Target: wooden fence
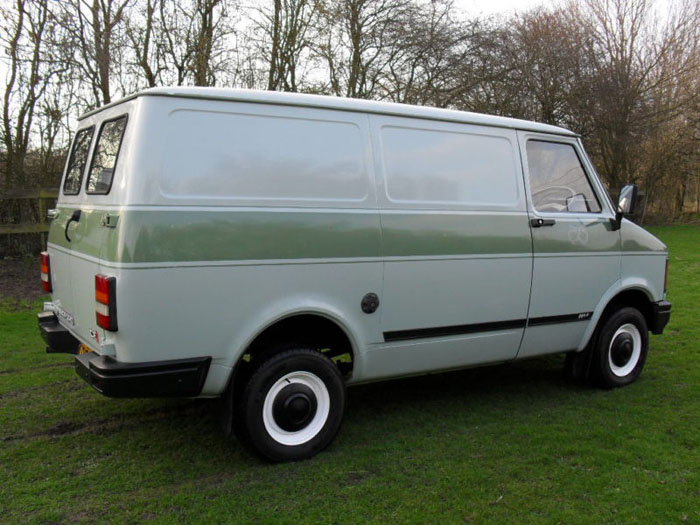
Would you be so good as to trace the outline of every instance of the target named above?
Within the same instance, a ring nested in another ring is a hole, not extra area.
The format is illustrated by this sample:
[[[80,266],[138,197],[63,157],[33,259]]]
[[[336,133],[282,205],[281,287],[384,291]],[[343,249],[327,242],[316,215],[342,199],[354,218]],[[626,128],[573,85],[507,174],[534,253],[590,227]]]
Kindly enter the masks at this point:
[[[36,253],[45,247],[49,224],[47,216],[47,211],[55,206],[58,193],[58,188],[25,188],[21,189],[0,190],[0,257],[24,255]]]

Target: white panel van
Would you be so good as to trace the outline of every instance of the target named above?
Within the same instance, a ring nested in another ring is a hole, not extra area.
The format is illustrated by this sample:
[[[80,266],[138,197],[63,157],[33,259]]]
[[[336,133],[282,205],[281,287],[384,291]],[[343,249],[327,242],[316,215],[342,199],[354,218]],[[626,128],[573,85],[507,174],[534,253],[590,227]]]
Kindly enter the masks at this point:
[[[621,215],[632,210],[636,187],[624,187],[619,203],[611,202],[576,134],[561,128],[526,121],[446,110],[318,96],[210,88],[149,89],[84,115],[73,138],[42,264],[42,286],[53,295],[37,319],[50,352],[74,352],[77,373],[103,395],[118,397],[173,396],[224,398],[226,429],[240,428],[258,452],[274,461],[306,459],[327,446],[338,430],[344,413],[346,385],[565,352],[568,376],[610,387],[624,386],[639,377],[648,351],[648,332],[662,333],[672,308],[665,298],[667,247]]]

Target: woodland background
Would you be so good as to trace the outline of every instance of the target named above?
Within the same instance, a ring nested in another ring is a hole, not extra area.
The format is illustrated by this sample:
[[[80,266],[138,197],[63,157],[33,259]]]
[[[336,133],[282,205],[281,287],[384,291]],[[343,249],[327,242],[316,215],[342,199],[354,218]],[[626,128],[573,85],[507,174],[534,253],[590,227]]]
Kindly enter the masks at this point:
[[[78,115],[145,87],[175,85],[218,86],[301,92],[400,102],[518,117],[567,127],[580,134],[611,195],[627,182],[637,182],[644,195],[638,222],[697,221],[700,213],[700,2],[689,0],[671,1],[669,10],[661,13],[652,0],[572,0],[506,16],[468,17],[449,0],[261,0],[251,4],[233,0],[0,0],[0,73],[4,73],[0,143],[0,256],[36,252],[45,240],[45,211],[54,204],[69,141]]]

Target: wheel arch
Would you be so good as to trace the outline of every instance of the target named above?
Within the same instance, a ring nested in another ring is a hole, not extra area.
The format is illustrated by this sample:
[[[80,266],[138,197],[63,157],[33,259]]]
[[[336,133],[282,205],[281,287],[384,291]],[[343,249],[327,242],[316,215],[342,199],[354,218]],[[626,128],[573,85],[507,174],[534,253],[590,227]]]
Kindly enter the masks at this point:
[[[354,365],[357,345],[351,331],[341,320],[325,311],[313,310],[299,310],[279,316],[271,320],[258,330],[247,342],[233,364],[234,369],[249,356],[253,357],[263,355],[267,356],[277,353],[268,351],[270,346],[291,342],[317,346],[319,350],[325,350],[327,344],[331,351],[331,356],[336,357],[347,353],[350,357],[350,363]]]
[[[638,309],[642,314],[648,326],[650,325],[652,313],[653,291],[646,284],[643,280],[630,279],[623,281],[618,281],[605,293],[595,310],[588,327],[577,350],[581,351],[586,348],[601,321],[605,319],[614,311],[623,306],[629,306]]]
[[[336,347],[325,353],[331,358],[338,367],[346,382],[350,379],[357,368],[357,359],[360,354],[358,341],[353,330],[334,313],[322,308],[300,308],[282,313],[270,318],[255,331],[248,335],[232,358],[230,371],[223,394],[223,414],[222,424],[224,432],[227,436],[234,430],[233,409],[249,376],[255,369],[255,364],[287,348],[280,346],[285,342],[315,345],[314,341],[307,338],[298,339],[297,337],[303,330],[318,329],[320,337],[329,336]],[[345,354],[349,354],[349,363],[345,360],[341,360]],[[266,348],[276,347],[274,351],[266,352]],[[316,348],[322,354],[324,348]],[[315,342],[320,343],[318,337]]]

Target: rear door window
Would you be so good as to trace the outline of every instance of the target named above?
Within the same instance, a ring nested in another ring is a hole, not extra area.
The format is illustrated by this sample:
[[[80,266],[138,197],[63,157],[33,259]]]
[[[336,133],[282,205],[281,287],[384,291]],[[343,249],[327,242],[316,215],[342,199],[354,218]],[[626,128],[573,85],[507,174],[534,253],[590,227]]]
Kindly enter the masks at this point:
[[[570,144],[559,143],[534,140],[528,140],[527,145],[527,154],[529,173],[530,190],[533,204],[536,210],[540,212],[597,213],[601,211],[601,207],[574,147]]]
[[[64,195],[77,195],[80,190],[83,175],[87,161],[90,146],[94,130],[94,127],[89,127],[78,131],[74,140],[72,149],[68,163],[63,189]]]
[[[126,114],[115,119],[104,122],[101,127],[91,164],[86,188],[86,192],[90,194],[107,194],[110,190],[121,144],[127,120]]]

